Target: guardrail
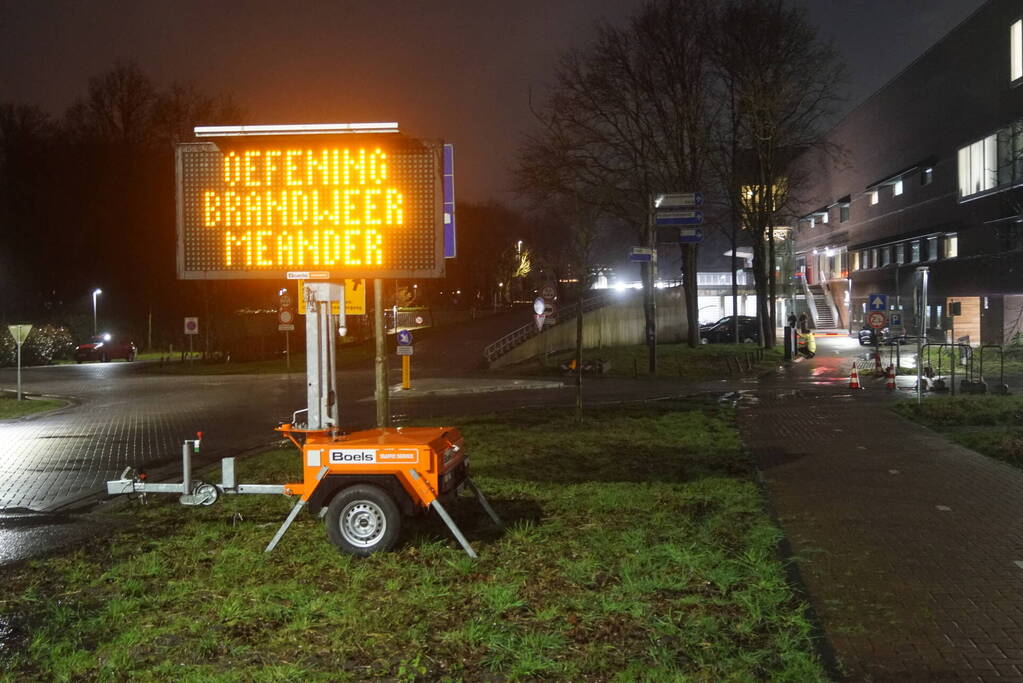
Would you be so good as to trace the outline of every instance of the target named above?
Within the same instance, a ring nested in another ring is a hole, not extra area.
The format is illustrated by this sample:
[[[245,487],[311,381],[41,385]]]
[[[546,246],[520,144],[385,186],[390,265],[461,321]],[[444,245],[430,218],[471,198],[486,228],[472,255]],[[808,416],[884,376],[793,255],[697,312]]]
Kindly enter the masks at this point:
[[[504,336],[484,348],[484,355],[489,364],[531,338],[537,336],[540,332],[535,323],[528,323]],[[606,293],[583,300],[583,314],[588,313],[607,304],[610,297]],[[573,304],[560,308],[554,325],[560,324],[563,320],[575,319],[578,309],[578,304]]]

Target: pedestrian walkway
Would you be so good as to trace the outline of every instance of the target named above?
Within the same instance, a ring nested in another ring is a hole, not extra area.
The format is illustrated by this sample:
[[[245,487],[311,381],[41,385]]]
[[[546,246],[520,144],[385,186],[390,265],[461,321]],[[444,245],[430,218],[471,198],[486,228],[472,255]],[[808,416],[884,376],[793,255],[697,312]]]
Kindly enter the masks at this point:
[[[899,418],[878,395],[823,392],[813,395],[765,393],[738,413],[743,439],[760,464],[771,501],[793,551],[797,567],[841,672],[850,680],[884,681],[1023,681],[1023,471],[952,444],[936,433]]]

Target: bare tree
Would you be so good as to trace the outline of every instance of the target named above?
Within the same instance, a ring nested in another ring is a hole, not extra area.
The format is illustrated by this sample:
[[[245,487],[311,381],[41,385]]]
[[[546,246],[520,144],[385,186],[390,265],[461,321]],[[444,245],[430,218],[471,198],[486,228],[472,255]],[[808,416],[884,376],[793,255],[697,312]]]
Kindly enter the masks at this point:
[[[601,211],[635,228],[640,245],[655,247],[656,237],[651,214],[654,193],[699,189],[704,179],[704,167],[709,149],[709,99],[704,95],[710,70],[706,40],[707,23],[713,14],[708,0],[658,0],[644,7],[625,29],[602,24],[590,49],[568,53],[561,61],[549,99],[536,111],[540,131],[525,141],[520,161],[520,174],[532,175],[534,184],[544,175],[529,168],[559,168],[542,179],[548,191],[599,203]],[[684,249],[683,267],[690,345],[698,343],[698,319],[696,271],[696,245]],[[643,263],[644,305],[650,372],[656,372],[655,265]]]
[[[831,44],[821,42],[808,22],[804,8],[782,0],[732,0],[722,8],[717,27],[715,55],[723,101],[729,104],[730,114],[723,129],[731,164],[724,176],[735,217],[749,233],[753,246],[753,266],[762,336],[765,346],[775,345],[775,227],[803,178],[794,177],[791,162],[798,153],[823,144],[821,132],[832,112],[844,71]]]

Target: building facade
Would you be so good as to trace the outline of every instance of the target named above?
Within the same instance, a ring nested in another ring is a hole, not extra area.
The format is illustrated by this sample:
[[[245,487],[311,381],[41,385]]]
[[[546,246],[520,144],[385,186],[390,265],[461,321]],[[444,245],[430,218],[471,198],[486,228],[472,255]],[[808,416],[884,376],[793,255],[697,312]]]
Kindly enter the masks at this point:
[[[796,268],[809,298],[813,288],[824,295],[845,328],[859,330],[866,316],[868,294],[888,294],[890,310],[900,312],[907,333],[923,329],[934,339],[969,338],[970,344],[1018,342],[1023,311],[1023,4],[1016,0],[991,0],[837,124],[826,136],[826,145],[800,158],[797,173],[805,179],[795,236]],[[955,302],[962,314],[949,316]]]

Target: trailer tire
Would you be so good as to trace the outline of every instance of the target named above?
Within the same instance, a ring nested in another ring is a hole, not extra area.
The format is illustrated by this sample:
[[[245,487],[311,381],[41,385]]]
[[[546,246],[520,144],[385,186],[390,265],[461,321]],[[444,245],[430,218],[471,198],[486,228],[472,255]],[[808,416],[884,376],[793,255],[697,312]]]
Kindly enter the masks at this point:
[[[326,520],[327,534],[330,542],[345,554],[364,556],[391,549],[401,533],[401,513],[392,496],[378,486],[367,484],[356,484],[340,490],[334,497],[327,508]]]

